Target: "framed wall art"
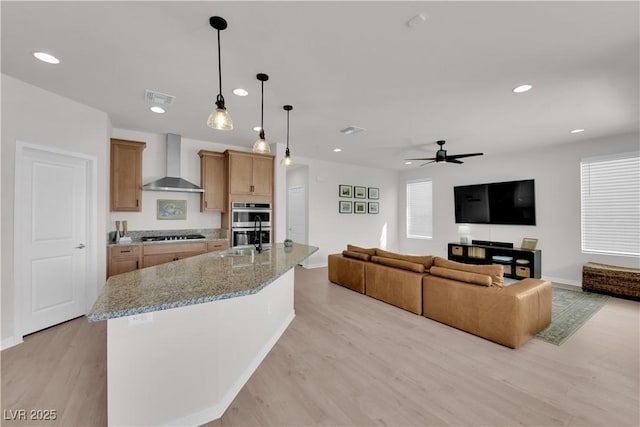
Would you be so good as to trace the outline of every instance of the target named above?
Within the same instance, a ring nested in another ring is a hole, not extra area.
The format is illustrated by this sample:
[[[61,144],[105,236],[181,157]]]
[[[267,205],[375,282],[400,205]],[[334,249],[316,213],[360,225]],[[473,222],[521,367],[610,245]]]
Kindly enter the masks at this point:
[[[379,199],[379,188],[371,187],[369,187],[368,190],[368,199],[377,200]]]
[[[339,201],[339,213],[352,213],[352,202],[350,201]]]
[[[339,185],[339,197],[345,198],[349,198],[353,197],[352,194],[352,186],[348,185]]]
[[[521,245],[521,249],[528,250],[535,250],[537,245],[538,239],[536,238],[523,238]]]
[[[162,220],[186,220],[187,206],[187,200],[169,200],[157,199],[157,219]]]
[[[366,197],[366,187],[358,186],[354,186],[354,197],[357,198],[365,199]]]
[[[368,213],[371,214],[378,214],[379,212],[379,203],[377,202],[368,202]]]
[[[353,201],[354,209],[354,213],[359,214],[365,214],[367,210],[366,202],[355,201],[354,203]]]

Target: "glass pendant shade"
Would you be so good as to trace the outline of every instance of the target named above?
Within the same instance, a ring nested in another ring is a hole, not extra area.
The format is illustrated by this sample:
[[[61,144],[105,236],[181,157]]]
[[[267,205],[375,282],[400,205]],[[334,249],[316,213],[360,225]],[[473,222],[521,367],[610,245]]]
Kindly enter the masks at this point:
[[[210,115],[207,121],[207,126],[214,129],[223,130],[233,130],[233,123],[231,118],[226,109],[227,108],[216,108]]]
[[[281,161],[280,164],[285,167],[294,165],[294,162],[291,157],[290,154],[289,148],[287,148],[285,154],[285,155]]]
[[[264,133],[261,129],[260,134],[260,135],[257,141],[254,143],[253,148],[253,152],[257,153],[266,154],[270,154],[271,152],[270,147],[266,140],[265,139]]]

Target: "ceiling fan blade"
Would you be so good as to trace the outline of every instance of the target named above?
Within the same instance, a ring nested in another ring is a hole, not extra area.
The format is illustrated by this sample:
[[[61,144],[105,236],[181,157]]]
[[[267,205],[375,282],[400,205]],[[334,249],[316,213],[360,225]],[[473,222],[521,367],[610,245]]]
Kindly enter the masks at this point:
[[[456,159],[483,155],[483,153],[467,153],[469,154],[450,155],[447,156],[447,159]]]
[[[447,157],[447,159],[445,161],[449,163],[463,164],[465,162],[459,161],[461,160],[452,159],[451,157]]]
[[[420,165],[421,166],[422,166],[432,163],[437,162],[434,160],[427,162]]]
[[[437,159],[435,158],[410,158],[408,159],[404,159],[407,160],[427,160],[434,161]]]

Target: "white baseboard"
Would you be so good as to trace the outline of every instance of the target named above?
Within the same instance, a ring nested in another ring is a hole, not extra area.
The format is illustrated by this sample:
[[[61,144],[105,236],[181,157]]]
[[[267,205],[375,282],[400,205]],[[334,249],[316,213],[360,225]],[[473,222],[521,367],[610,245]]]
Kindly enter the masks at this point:
[[[302,266],[305,268],[311,269],[327,267],[329,263],[323,262],[319,263],[307,263]]]
[[[13,336],[12,336],[1,341],[0,346],[0,350],[4,350],[17,345],[23,343],[23,339],[21,337],[17,339]]]
[[[295,317],[295,311],[292,311],[283,322],[251,362],[250,364],[228,391],[218,404],[205,409],[196,413],[177,419],[172,420],[165,425],[170,426],[180,425],[183,426],[198,426],[212,421],[222,417],[235,398],[277,342],[288,327]]]
[[[569,285],[578,287],[582,288],[582,284],[581,281],[577,281],[563,278],[552,277],[548,276],[543,276],[542,279],[555,283]]]

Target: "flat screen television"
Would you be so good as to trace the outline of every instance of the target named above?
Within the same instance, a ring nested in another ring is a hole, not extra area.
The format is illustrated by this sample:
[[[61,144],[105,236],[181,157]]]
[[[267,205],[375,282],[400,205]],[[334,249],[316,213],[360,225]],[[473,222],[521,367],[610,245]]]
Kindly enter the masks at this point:
[[[535,206],[535,186],[534,179],[527,180],[460,186],[454,187],[455,214],[456,223],[470,223],[520,225],[536,225]]]

